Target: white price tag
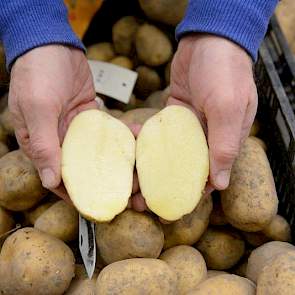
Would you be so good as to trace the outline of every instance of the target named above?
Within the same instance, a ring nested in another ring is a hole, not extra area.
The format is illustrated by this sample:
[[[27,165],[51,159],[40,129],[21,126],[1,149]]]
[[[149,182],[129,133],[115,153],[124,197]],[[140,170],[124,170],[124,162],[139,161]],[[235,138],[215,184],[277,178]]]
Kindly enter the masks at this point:
[[[98,61],[88,60],[90,67],[94,80],[95,92],[106,95],[126,104],[128,103],[132,93],[137,77],[137,73],[119,66],[115,65],[105,62]]]

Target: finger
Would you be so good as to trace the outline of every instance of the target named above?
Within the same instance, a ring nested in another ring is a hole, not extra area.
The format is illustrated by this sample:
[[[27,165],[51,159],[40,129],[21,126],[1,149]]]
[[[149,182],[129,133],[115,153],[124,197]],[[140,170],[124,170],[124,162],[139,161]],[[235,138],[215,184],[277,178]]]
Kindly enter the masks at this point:
[[[62,199],[67,203],[71,205],[73,205],[73,204],[68,194],[67,193],[65,188],[63,184],[60,184],[57,188],[53,189],[51,189],[52,192]]]
[[[215,190],[214,188],[210,183],[210,182],[208,183],[207,184],[204,191],[203,196],[204,197],[208,196]]]
[[[59,185],[61,178],[60,166],[61,164],[61,152],[58,134],[58,117],[53,105],[49,102],[40,101],[36,104],[35,102],[31,104],[31,111],[24,114],[25,119],[29,136],[29,155],[39,173],[42,183],[45,188],[51,189],[55,188]]]
[[[135,211],[142,212],[144,212],[147,208],[145,201],[141,193],[138,193],[136,194],[131,197],[132,207]]]
[[[210,182],[217,190],[223,190],[228,186],[230,177],[231,168],[234,161],[239,152],[241,137],[242,126],[244,118],[246,107],[239,105],[239,101],[230,100],[226,98],[221,100],[220,98],[214,101],[204,109],[207,120],[208,130],[209,158],[210,160]]]

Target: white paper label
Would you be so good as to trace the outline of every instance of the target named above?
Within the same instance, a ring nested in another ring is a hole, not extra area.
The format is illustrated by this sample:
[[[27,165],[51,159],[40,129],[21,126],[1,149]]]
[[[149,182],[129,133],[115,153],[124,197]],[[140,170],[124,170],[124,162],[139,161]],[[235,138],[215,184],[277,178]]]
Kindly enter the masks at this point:
[[[137,78],[137,73],[122,67],[105,62],[98,61],[88,60],[90,67],[94,80],[95,92],[106,95],[126,104],[128,104]]]

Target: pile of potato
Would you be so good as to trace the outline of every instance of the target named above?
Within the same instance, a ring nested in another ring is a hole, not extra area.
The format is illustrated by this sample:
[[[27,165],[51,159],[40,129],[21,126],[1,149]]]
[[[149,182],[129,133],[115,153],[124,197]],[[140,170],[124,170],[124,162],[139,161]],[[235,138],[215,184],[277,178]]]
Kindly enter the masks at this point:
[[[270,166],[265,151],[267,147],[257,135],[260,127],[258,121],[254,122],[250,134],[233,166],[229,188],[224,191],[202,197],[197,206],[188,214],[173,222],[165,222],[151,211],[139,212],[127,208],[108,222],[96,222],[97,261],[94,276],[89,280],[77,251],[78,243],[78,210],[71,204],[67,203],[43,188],[37,172],[30,161],[20,149],[11,149],[8,138],[14,135],[10,112],[5,108],[1,110],[0,123],[0,295],[62,295],[125,295],[135,294],[226,295],[284,295],[295,294],[295,247],[291,243],[291,229],[284,217],[278,215],[278,199]],[[173,46],[169,36],[154,25],[153,20],[174,26],[182,16],[187,1],[175,0],[138,0],[147,17],[143,20],[133,16],[125,16],[113,25],[113,43],[99,43],[88,48],[88,57],[113,63],[136,71],[140,75],[133,95],[128,106],[112,102],[111,107],[104,110],[125,124],[143,124],[164,108],[169,94],[169,75]],[[133,180],[132,197],[136,198],[141,189],[136,174]],[[106,106],[111,100],[104,96]]]

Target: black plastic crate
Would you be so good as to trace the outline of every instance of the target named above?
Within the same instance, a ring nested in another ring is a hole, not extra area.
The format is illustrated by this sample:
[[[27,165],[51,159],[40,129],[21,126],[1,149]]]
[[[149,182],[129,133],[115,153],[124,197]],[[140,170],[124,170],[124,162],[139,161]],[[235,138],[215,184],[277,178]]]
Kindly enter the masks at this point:
[[[278,74],[284,87],[293,109],[295,112],[295,58],[281,29],[276,17],[273,16],[269,25],[269,28],[265,38],[265,44],[268,49],[273,61]]]

